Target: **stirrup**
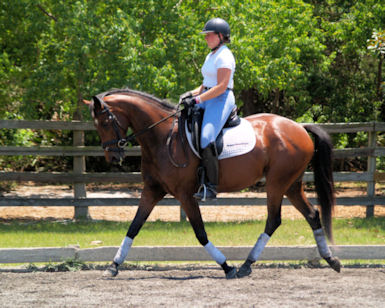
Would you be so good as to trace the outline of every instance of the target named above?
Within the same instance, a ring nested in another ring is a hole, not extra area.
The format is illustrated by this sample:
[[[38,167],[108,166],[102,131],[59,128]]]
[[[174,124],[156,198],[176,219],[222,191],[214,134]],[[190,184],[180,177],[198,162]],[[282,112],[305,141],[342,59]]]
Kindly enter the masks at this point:
[[[198,190],[198,192],[193,195],[194,198],[201,201],[205,202],[207,199],[211,200],[215,200],[216,198],[216,192],[214,188],[209,185],[203,184],[202,183]]]

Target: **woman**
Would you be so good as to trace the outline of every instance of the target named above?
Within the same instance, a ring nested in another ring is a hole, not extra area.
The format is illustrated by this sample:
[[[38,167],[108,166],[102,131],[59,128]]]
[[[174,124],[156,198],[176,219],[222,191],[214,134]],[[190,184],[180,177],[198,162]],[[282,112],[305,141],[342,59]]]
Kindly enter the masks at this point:
[[[230,42],[230,28],[227,22],[220,18],[215,18],[208,21],[205,25],[202,34],[205,34],[205,39],[211,51],[207,56],[202,68],[203,82],[201,86],[192,91],[181,96],[183,105],[191,107],[196,104],[204,110],[201,135],[202,161],[206,176],[205,181],[194,196],[197,200],[215,199],[217,194],[216,187],[218,184],[218,157],[215,145],[215,141],[235,105],[235,100],[233,92],[233,77],[235,69],[235,60],[233,54],[225,44]]]

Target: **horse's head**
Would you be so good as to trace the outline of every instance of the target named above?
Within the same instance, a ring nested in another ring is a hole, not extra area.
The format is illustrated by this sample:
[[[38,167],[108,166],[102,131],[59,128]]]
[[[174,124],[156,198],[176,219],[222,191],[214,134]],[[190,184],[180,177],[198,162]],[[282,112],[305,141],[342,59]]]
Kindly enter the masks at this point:
[[[122,163],[124,156],[124,148],[127,142],[125,136],[128,126],[124,121],[123,117],[116,112],[113,114],[111,107],[104,101],[95,95],[91,101],[85,101],[83,102],[89,106],[96,129],[101,140],[105,155],[106,161],[114,163]]]

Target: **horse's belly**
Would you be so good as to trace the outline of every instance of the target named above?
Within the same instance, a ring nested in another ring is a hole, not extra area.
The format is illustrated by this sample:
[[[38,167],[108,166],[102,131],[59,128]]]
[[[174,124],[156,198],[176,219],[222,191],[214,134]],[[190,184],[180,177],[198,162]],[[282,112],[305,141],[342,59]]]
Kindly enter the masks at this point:
[[[265,166],[266,160],[261,150],[255,147],[254,150],[246,154],[239,156],[227,159],[221,160],[219,166],[219,184],[218,191],[222,191],[231,192],[238,191],[249,187],[255,184],[259,180],[263,177],[263,171]]]

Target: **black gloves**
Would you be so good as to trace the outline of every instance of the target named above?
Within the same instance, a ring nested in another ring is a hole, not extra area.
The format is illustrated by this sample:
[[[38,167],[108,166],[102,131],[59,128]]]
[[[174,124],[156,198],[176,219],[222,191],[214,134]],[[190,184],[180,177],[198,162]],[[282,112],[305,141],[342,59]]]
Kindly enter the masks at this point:
[[[196,100],[195,97],[187,97],[182,99],[182,103],[185,109],[191,108],[196,104]]]
[[[187,98],[189,98],[193,96],[191,91],[187,91],[189,92],[186,92],[181,95],[180,96],[180,100],[182,101]]]

